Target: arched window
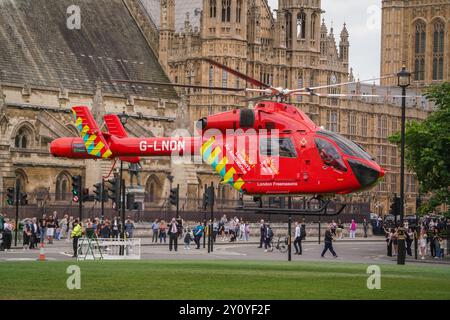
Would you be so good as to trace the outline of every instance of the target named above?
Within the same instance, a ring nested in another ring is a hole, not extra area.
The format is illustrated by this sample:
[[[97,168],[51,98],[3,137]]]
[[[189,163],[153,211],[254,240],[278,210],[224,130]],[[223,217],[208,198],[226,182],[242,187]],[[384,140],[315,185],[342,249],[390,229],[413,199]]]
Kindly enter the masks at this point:
[[[443,71],[444,65],[443,61],[444,57],[444,24],[440,19],[434,23],[433,46],[433,80],[443,80]]]
[[[415,69],[414,80],[419,81],[424,80],[425,74],[425,59],[426,37],[426,26],[423,21],[419,21],[416,23],[415,34],[415,50],[414,61]]]
[[[18,148],[25,149],[31,145],[31,133],[27,128],[23,127],[19,129],[15,137],[15,147]]]
[[[160,198],[161,186],[160,182],[156,176],[152,175],[147,181],[145,191],[145,202],[149,202],[151,203],[156,202]]]
[[[218,0],[210,0],[210,16],[211,18],[215,18],[217,13],[217,3],[216,1]]]
[[[27,179],[26,175],[24,171],[19,169],[15,171],[16,181],[16,185],[19,184],[20,186],[20,192],[26,191]]]
[[[69,197],[69,190],[70,180],[67,174],[65,173],[60,173],[57,178],[56,181],[56,191],[55,200],[58,201],[63,201],[68,199]]]
[[[242,4],[242,0],[237,0],[236,9],[236,22],[239,23],[241,22]]]
[[[231,20],[231,0],[222,0],[222,22],[230,22]]]
[[[228,76],[228,75],[227,71],[223,70],[222,73],[222,88],[227,88]]]
[[[285,17],[286,21],[286,33],[285,31],[286,39],[286,45],[289,49],[291,47],[292,33],[292,17],[291,13],[287,12]]]
[[[302,12],[297,15],[297,38],[300,39],[305,39],[306,33],[306,14],[303,12]]]
[[[316,15],[314,12],[311,17],[311,39],[314,40],[315,40],[316,26]]]
[[[209,73],[209,86],[212,87],[214,86],[214,70],[213,66],[210,66]]]

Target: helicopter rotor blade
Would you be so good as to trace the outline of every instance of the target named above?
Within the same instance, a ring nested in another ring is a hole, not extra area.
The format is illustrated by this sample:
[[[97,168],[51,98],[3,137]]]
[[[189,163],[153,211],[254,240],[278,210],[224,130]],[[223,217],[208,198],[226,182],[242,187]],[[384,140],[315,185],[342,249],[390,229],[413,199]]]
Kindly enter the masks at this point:
[[[423,98],[423,96],[412,96],[392,95],[385,95],[353,94],[328,94],[324,93],[304,92],[298,92],[300,93],[295,93],[292,95],[299,96],[297,95],[304,96],[308,96],[313,95],[321,97],[338,98],[348,97],[373,98],[403,98],[401,97],[410,98]]]
[[[112,79],[112,82],[127,83],[146,85],[167,86],[185,88],[201,89],[219,91],[245,92],[247,90],[244,88],[231,88],[215,87],[203,86],[193,85],[175,84],[171,83],[155,82],[148,81],[134,80],[128,80]]]
[[[271,88],[273,87],[262,82],[248,76],[238,71],[228,67],[216,61],[209,58],[203,58],[203,60],[217,67],[222,69],[227,72],[236,76],[256,86],[266,88]]]
[[[287,95],[291,95],[300,92],[309,92],[315,90],[323,89],[327,88],[331,88],[348,85],[351,84],[355,84],[363,82],[367,82],[379,80],[389,78],[395,77],[398,75],[393,74],[385,76],[376,78],[362,80],[346,82],[342,83],[313,87],[306,87],[298,89],[289,90],[287,94]]]
[[[256,102],[266,100],[268,100],[274,97],[274,95],[263,95],[259,96],[250,98],[242,99],[241,102]]]

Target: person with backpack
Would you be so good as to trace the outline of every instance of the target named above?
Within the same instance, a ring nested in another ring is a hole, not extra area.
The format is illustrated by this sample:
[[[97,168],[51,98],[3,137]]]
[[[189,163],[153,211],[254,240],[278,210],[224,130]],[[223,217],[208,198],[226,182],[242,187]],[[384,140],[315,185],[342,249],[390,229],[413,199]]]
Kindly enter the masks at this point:
[[[301,242],[302,238],[302,229],[301,225],[297,222],[295,222],[295,231],[294,242],[294,246],[296,251],[295,254],[301,255],[302,253],[302,246]]]
[[[274,234],[272,229],[269,224],[266,225],[265,238],[264,244],[265,248],[265,252],[268,252],[269,249],[270,251],[273,249],[271,244]]]

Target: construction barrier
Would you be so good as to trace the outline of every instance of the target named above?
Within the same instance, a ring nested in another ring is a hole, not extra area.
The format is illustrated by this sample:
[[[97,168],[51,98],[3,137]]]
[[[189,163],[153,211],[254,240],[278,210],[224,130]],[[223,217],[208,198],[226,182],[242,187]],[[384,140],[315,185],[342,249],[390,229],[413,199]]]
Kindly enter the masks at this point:
[[[78,244],[78,251],[77,260],[141,260],[141,239],[112,239],[90,238],[80,238]]]

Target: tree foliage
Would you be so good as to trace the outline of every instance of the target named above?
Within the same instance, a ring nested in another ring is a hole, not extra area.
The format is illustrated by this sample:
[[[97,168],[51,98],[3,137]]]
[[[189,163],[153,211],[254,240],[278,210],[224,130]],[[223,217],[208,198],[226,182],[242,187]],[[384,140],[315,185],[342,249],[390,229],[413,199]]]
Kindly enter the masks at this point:
[[[438,206],[442,204],[450,205],[450,83],[448,82],[429,88],[426,93],[425,96],[436,105],[436,110],[425,120],[421,122],[413,121],[406,124],[405,147],[405,158],[407,167],[416,173],[420,184],[421,193],[431,193],[431,199],[421,207],[421,213],[431,212]],[[401,141],[401,134],[398,133],[390,137],[391,142],[400,145]]]

